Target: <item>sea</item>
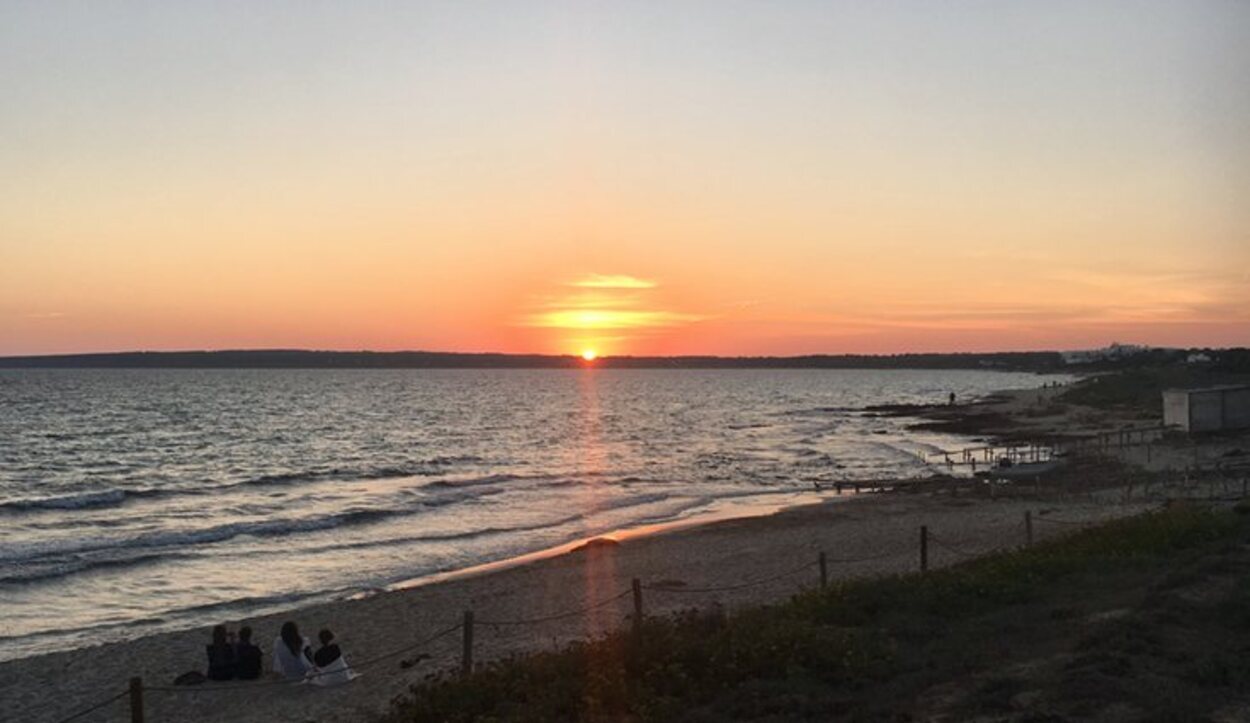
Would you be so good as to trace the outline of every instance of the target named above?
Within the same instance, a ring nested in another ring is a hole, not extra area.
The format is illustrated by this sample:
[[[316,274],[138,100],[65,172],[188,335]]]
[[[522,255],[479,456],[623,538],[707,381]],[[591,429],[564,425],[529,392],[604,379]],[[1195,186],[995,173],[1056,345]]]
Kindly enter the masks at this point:
[[[509,558],[617,530],[818,500],[838,481],[924,477],[940,471],[923,461],[925,452],[968,446],[974,439],[907,429],[916,419],[880,416],[864,409],[872,405],[970,400],[1000,389],[1036,387],[1055,377],[987,371],[869,370],[582,370],[0,370],[0,660],[233,620],[372,591]]]

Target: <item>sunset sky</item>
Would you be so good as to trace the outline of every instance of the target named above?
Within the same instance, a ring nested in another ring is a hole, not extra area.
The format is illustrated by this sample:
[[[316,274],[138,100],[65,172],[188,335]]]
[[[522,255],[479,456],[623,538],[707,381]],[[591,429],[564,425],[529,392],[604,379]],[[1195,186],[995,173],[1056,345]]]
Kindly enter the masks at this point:
[[[1114,341],[1185,346],[1250,345],[1250,2],[1114,2],[326,2],[4,2],[0,13],[0,354],[215,348],[406,349],[623,354],[767,354],[1087,348]]]

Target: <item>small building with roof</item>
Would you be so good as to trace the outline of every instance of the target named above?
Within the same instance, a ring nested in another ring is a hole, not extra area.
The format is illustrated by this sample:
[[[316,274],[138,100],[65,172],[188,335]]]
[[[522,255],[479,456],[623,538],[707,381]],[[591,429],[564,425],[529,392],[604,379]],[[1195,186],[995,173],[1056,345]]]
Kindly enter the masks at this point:
[[[1164,424],[1191,433],[1243,429],[1250,428],[1250,385],[1228,385],[1196,389],[1178,389],[1166,390],[1162,392]]]

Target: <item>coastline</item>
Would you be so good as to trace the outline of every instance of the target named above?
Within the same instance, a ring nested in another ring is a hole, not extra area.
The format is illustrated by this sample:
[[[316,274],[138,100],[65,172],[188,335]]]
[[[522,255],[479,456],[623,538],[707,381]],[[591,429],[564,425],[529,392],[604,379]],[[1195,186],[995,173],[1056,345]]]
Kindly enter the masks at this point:
[[[273,438],[212,426],[181,456],[173,473],[147,460],[138,436],[115,443],[109,435],[55,436],[21,451],[23,464],[48,466],[46,475],[5,476],[4,517],[14,521],[6,550],[6,622],[0,660],[117,641],[198,625],[207,617],[264,615],[386,588],[400,581],[501,559],[634,524],[685,518],[743,499],[802,493],[848,480],[922,477],[939,470],[916,462],[921,453],[964,446],[965,437],[940,434],[910,435],[903,428],[915,420],[874,419],[860,410],[875,401],[925,402],[955,389],[963,399],[1041,382],[1034,374],[979,372],[810,371],[677,373],[607,370],[603,373],[501,373],[490,378],[504,386],[491,408],[446,428],[422,423],[424,404],[399,404],[388,414],[387,390],[397,383],[417,400],[436,392],[441,415],[470,401],[481,380],[479,373],[290,378],[306,401],[342,384],[350,402],[283,420],[273,412],[281,407],[250,374],[197,377],[170,371],[161,385],[140,374],[89,376],[92,390],[124,389],[137,400],[149,386],[161,391],[148,402],[174,405],[184,390],[220,391],[252,397],[264,426],[288,430]],[[637,394],[687,400],[677,407],[622,414]],[[75,446],[86,444],[102,469],[86,481],[74,479]],[[315,441],[326,424],[343,431],[333,446]],[[582,395],[590,382],[606,403]],[[445,434],[458,454],[443,454]],[[73,390],[72,374],[55,385]],[[708,392],[696,404],[691,389]]]
[[[1023,512],[1049,510],[1079,523],[1139,512],[1145,504],[1112,507],[1067,501],[942,496],[953,479],[939,474],[927,480],[872,481],[909,494],[839,494],[831,489],[778,493],[775,498],[733,503],[685,518],[618,529],[511,557],[430,575],[246,619],[207,619],[195,629],[155,632],[134,639],[36,655],[0,663],[0,701],[38,721],[55,721],[124,688],[131,675],[142,676],[147,686],[169,686],[178,674],[202,668],[203,646],[212,624],[251,625],[266,657],[277,629],[284,620],[295,619],[306,636],[325,626],[334,630],[349,660],[368,660],[455,625],[467,609],[486,622],[540,618],[588,607],[592,612],[532,626],[486,625],[479,630],[474,650],[478,662],[596,635],[628,624],[630,579],[636,576],[662,589],[646,592],[645,614],[663,614],[691,607],[761,605],[819,583],[814,564],[820,551],[830,556],[829,578],[910,572],[918,567],[916,532],[923,524],[955,546],[929,548],[932,568],[959,562],[967,551],[983,552],[1021,544]],[[385,711],[390,701],[424,676],[459,665],[460,639],[458,633],[368,668],[364,677],[341,689],[281,685],[250,692],[245,684],[213,684],[153,693],[147,703],[152,719],[335,721],[359,720]],[[1002,417],[1021,415],[1039,393],[1048,398],[1064,388],[1003,390],[962,404],[888,410],[884,415],[913,418],[912,428],[1008,439],[1018,425],[1000,426]],[[731,587],[771,577],[805,562],[814,569],[772,584],[714,593],[696,593],[696,589]],[[103,709],[78,720],[117,720],[125,705],[123,700]],[[1071,530],[1046,524],[1036,531],[1038,538]],[[936,411],[938,424],[965,424],[970,418],[978,428],[933,428]],[[399,665],[422,651],[432,657],[409,668]]]
[[[848,489],[844,495],[831,491],[815,492],[788,492],[774,495],[788,502],[758,500],[753,504],[736,503],[683,518],[677,518],[661,522],[627,526],[594,535],[581,537],[561,544],[467,567],[438,572],[394,583],[378,589],[360,592],[345,599],[358,599],[465,578],[470,578],[540,562],[572,553],[596,544],[618,544],[626,540],[670,534],[720,522],[764,517],[804,507],[851,499],[861,495]]]
[[[178,674],[202,668],[203,647],[211,624],[251,625],[265,655],[280,623],[294,618],[307,636],[324,626],[335,631],[349,661],[371,659],[456,625],[465,610],[473,610],[479,622],[474,654],[478,662],[599,634],[628,624],[630,578],[644,580],[646,614],[663,614],[691,607],[723,606],[727,608],[766,603],[819,584],[814,562],[822,550],[830,557],[829,578],[908,572],[918,567],[916,532],[923,523],[943,545],[929,548],[932,568],[956,563],[966,555],[1023,544],[1022,519],[1025,510],[1078,524],[1141,511],[1149,504],[1101,505],[1075,501],[889,494],[853,496],[788,507],[770,514],[614,533],[613,542],[565,545],[522,560],[503,561],[379,594],[331,602],[246,620],[205,620],[203,628],[155,634],[127,641],[0,662],[0,697],[8,710],[23,711],[23,720],[53,722],[124,689],[130,676],[142,676],[147,686],[168,686]],[[146,699],[150,720],[356,721],[383,712],[393,698],[426,675],[458,665],[461,641],[454,633],[434,643],[366,667],[361,678],[339,689],[287,684],[250,690],[247,683],[213,683],[170,691],[152,691]],[[809,569],[769,584],[706,593],[695,590],[731,587],[768,578],[806,563]],[[78,720],[109,721],[123,717],[124,700]],[[588,608],[589,612],[525,626],[508,623]],[[1073,529],[1058,524],[1036,526],[1038,539]],[[423,651],[432,658],[407,668],[400,664]]]

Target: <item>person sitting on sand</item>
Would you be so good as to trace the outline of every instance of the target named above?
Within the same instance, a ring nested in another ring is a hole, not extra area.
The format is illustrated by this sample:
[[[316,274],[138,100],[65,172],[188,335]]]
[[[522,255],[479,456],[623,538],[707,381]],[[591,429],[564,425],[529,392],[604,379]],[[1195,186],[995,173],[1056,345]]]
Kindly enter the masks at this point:
[[[301,679],[314,669],[310,642],[301,636],[296,625],[293,621],[287,621],[282,625],[279,636],[274,640],[272,670],[289,679]]]
[[[232,680],[235,676],[236,670],[235,650],[228,640],[229,635],[225,625],[216,625],[212,631],[212,642],[206,646],[206,650],[208,661],[207,679],[218,681]]]
[[[341,651],[338,645],[333,643],[334,635],[329,629],[322,629],[318,636],[322,646],[315,653],[313,659],[315,665],[319,668],[325,668],[333,662],[341,657]]]
[[[335,636],[329,629],[322,629],[319,634],[321,645],[314,656],[313,660],[318,669],[317,674],[309,680],[313,683],[322,686],[339,684],[348,682],[358,676],[347,665],[339,646],[333,642]]]
[[[238,630],[238,641],[235,646],[235,678],[242,680],[253,680],[259,678],[263,669],[262,660],[262,653],[258,646],[251,643],[252,628],[245,626]]]

